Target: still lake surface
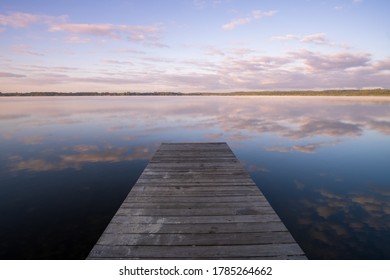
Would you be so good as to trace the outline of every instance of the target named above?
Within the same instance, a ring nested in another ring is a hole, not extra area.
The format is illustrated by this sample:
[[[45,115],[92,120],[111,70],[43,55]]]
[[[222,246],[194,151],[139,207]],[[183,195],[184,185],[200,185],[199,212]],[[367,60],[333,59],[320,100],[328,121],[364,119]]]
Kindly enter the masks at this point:
[[[7,97],[0,100],[0,259],[84,259],[123,201],[161,142],[226,141],[255,181],[310,259],[390,259],[390,98],[370,97]]]

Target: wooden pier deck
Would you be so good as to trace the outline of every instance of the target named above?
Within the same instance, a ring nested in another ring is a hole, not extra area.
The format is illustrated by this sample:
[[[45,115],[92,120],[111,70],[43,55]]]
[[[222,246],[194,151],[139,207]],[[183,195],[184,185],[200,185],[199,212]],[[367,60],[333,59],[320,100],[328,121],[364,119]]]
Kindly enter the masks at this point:
[[[306,259],[305,255],[261,192],[242,166],[226,143],[163,143],[157,151],[102,235],[88,256],[89,259]]]

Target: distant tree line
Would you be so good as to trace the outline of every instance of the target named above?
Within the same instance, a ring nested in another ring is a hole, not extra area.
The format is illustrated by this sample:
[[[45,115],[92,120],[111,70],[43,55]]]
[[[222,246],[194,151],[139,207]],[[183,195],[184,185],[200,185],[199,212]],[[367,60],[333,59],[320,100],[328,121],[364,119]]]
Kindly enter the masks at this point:
[[[333,90],[324,90],[320,91],[310,90],[282,91],[250,91],[228,92],[196,92],[192,93],[170,92],[125,92],[121,93],[109,92],[38,92],[16,93],[4,93],[0,92],[0,97],[13,96],[390,96],[390,89],[381,89],[337,90],[331,89]]]

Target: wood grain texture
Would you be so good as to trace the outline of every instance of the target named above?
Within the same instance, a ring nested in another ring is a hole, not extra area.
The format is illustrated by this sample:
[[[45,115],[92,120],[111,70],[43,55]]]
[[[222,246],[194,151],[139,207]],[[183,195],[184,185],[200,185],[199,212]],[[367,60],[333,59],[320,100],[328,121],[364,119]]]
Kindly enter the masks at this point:
[[[306,259],[305,255],[266,199],[242,166],[226,143],[163,143],[159,148],[90,253],[87,259]]]

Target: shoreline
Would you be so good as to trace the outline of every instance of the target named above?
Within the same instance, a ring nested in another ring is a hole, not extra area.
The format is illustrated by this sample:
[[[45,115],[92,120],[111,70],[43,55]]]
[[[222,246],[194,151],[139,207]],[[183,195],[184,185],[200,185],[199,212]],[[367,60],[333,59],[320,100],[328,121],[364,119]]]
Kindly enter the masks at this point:
[[[19,96],[23,97],[24,96],[344,96],[390,96],[390,89],[370,89],[368,90],[329,90],[317,91],[313,90],[291,91],[250,91],[228,92],[194,92],[190,93],[172,92],[127,92],[119,93],[113,92],[38,92],[16,93],[0,93],[0,97]]]

